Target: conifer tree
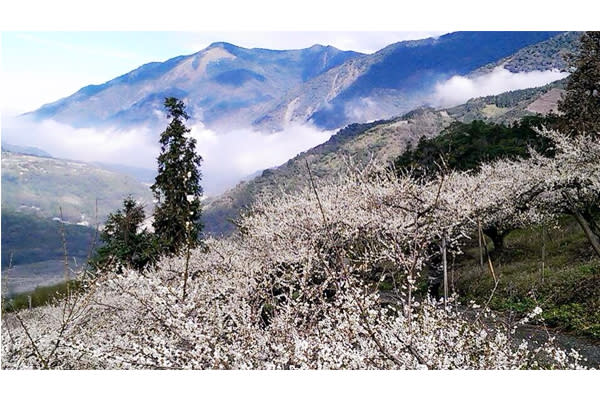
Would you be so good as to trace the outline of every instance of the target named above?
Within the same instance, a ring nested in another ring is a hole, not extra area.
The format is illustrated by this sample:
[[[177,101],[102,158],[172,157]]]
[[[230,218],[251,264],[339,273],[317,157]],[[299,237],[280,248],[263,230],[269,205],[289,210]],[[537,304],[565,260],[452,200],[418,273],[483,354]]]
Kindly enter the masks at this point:
[[[201,177],[200,166],[203,158],[195,152],[196,141],[187,135],[190,131],[183,122],[189,118],[185,110],[184,102],[173,97],[165,98],[165,107],[171,120],[169,125],[160,136],[161,152],[158,158],[158,174],[151,188],[158,204],[155,209],[153,226],[164,254],[179,254],[184,248],[195,247],[200,243],[200,234],[203,228],[200,221],[201,215],[201,198],[203,191],[200,183]]]
[[[123,209],[110,214],[107,219],[106,224],[100,235],[103,246],[99,248],[95,256],[91,261],[91,265],[99,270],[108,269],[113,269],[118,273],[122,272],[123,268],[132,268],[138,270],[145,270],[155,262],[156,256],[153,235],[141,226],[146,218],[143,207],[130,196],[123,200]]]
[[[564,133],[573,134],[589,134],[596,135],[600,134],[600,32],[586,32],[581,36],[579,55],[571,55],[568,59],[570,66],[573,70],[568,80],[565,95],[558,105],[558,109],[562,114],[560,121],[561,129]]]

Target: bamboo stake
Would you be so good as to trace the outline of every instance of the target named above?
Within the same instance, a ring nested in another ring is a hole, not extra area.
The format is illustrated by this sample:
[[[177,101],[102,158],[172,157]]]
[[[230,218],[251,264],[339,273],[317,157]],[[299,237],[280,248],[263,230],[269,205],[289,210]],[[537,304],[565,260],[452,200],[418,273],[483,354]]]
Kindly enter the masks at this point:
[[[478,239],[479,243],[480,261],[480,268],[482,272],[484,270],[483,251],[483,245],[482,232],[481,221],[478,217]]]
[[[493,278],[495,283],[499,282],[498,281],[496,277],[492,262],[487,249],[487,240],[486,240],[484,235],[482,235],[483,242],[485,251],[488,261],[488,265]]]
[[[445,308],[447,306],[448,290],[448,276],[447,265],[446,244],[446,238],[444,235],[442,238],[442,249],[443,263],[444,285],[444,304]]]
[[[541,282],[544,283],[545,267],[545,227],[546,226],[542,225],[542,252],[541,257],[542,255],[541,270]]]

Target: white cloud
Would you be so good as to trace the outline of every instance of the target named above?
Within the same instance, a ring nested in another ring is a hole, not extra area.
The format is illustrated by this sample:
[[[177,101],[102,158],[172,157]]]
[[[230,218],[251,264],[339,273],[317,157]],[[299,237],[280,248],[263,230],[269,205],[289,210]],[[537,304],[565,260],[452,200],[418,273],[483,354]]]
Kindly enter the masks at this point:
[[[248,130],[236,130],[224,133],[217,133],[199,124],[191,126],[191,136],[197,140],[197,151],[203,158],[202,170],[203,176],[202,185],[207,195],[216,195],[233,186],[243,179],[256,172],[282,164],[299,153],[326,141],[333,132],[321,131],[309,125],[293,125],[278,133],[269,134]],[[122,130],[111,128],[102,129],[76,128],[50,120],[36,122],[23,117],[3,119],[2,140],[11,144],[37,147],[48,152],[55,157],[91,162],[95,161],[155,169],[159,148],[157,131],[144,128]]]
[[[219,134],[205,128],[200,124],[192,127],[191,134],[197,141],[197,149],[204,159],[202,169],[204,177],[203,184],[206,193],[210,195],[222,192],[252,174],[284,163],[298,154],[326,141],[333,133],[329,131],[321,131],[309,125],[291,125],[281,132],[265,134],[260,132],[242,129]]]
[[[541,86],[566,77],[568,73],[555,70],[525,72],[513,73],[501,67],[496,67],[492,72],[472,78],[457,75],[443,82],[436,85],[433,97],[433,103],[438,106],[446,107],[461,104],[472,98],[499,94],[508,91]]]
[[[354,99],[344,105],[344,112],[347,118],[352,121],[362,122],[371,121],[381,116],[382,112],[382,105],[368,97]]]
[[[51,120],[37,122],[24,117],[3,119],[2,136],[3,142],[19,145],[38,147],[48,152],[55,157],[86,161],[97,161],[150,168],[154,168],[154,162],[159,150],[158,143],[153,140],[149,131],[143,128],[126,130],[120,130],[113,128],[100,129],[84,128],[76,128]]]
[[[158,143],[153,140],[149,131],[143,128],[124,130],[113,128],[100,129],[92,128],[76,128],[51,120],[37,122],[25,117],[3,119],[2,134],[2,141],[12,144],[38,147],[59,158],[65,158],[84,161],[98,161],[150,168],[154,168],[154,160],[158,154]]]

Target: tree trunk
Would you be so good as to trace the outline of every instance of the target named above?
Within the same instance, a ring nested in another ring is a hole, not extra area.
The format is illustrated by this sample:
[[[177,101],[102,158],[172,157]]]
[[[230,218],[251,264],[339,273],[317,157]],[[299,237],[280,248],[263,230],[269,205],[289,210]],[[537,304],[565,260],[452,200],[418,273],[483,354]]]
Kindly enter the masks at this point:
[[[591,231],[596,235],[596,237],[600,238],[600,227],[596,222],[594,218],[593,213],[589,210],[585,210],[582,214],[585,220],[589,223]]]
[[[566,200],[570,211],[582,228],[587,238],[595,252],[600,258],[600,234],[598,231],[598,226],[592,218],[591,214],[585,211],[585,217],[580,211],[576,205],[575,202],[568,192],[564,191],[562,194]]]
[[[588,221],[577,209],[573,209],[572,211],[578,223],[579,223],[597,255],[600,257],[600,239],[593,231]]]
[[[494,245],[494,252],[502,252],[504,249],[504,239],[507,233],[508,232],[501,232],[494,226],[483,229],[483,233],[490,237]]]

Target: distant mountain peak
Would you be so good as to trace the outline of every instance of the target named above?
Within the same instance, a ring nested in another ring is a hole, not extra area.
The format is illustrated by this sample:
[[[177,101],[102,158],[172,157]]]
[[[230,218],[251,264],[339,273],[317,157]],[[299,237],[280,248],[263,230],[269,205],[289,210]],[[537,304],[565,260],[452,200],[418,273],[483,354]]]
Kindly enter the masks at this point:
[[[312,50],[333,49],[337,49],[336,47],[329,45],[324,45],[320,44],[316,43],[318,44],[314,44],[307,49]]]
[[[214,42],[209,45],[205,50],[216,48],[222,48],[227,50],[234,49],[242,49],[244,48],[230,43],[228,42],[221,41],[219,42]]]
[[[556,50],[547,56],[548,39],[559,33],[555,32],[453,32],[439,37],[401,42],[390,45],[372,54],[344,51],[331,46],[318,43],[306,48],[290,50],[249,49],[226,42],[215,42],[197,53],[172,58],[164,62],[149,63],[100,85],[88,86],[68,97],[44,106],[31,114],[38,119],[48,118],[77,127],[85,127],[106,125],[124,127],[143,125],[153,127],[165,121],[156,119],[157,111],[161,111],[164,95],[180,94],[197,120],[216,131],[247,128],[268,132],[280,130],[289,122],[300,123],[311,122],[323,129],[335,129],[352,122],[362,122],[399,115],[424,104],[436,84],[455,75],[466,75],[480,68],[497,62],[528,46],[537,45],[535,55],[528,64],[535,67],[541,59],[556,58]],[[560,50],[574,38],[568,36],[563,40],[556,40],[552,47]],[[520,64],[515,67],[516,72],[520,71]]]

